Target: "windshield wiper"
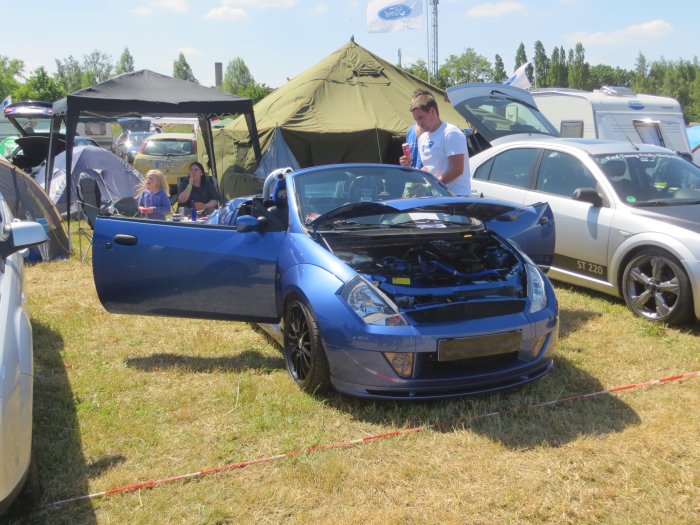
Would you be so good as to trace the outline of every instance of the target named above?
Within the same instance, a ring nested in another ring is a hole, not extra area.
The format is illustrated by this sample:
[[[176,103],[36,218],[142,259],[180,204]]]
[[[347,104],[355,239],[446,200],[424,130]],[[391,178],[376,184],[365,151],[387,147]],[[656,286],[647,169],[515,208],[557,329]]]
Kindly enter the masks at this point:
[[[502,92],[496,89],[491,90],[492,95],[496,94],[501,95],[501,98],[513,102],[518,103],[535,110],[539,111],[539,109],[531,104],[523,100],[513,97],[509,96]]]
[[[686,201],[682,201],[676,200],[672,201],[664,200],[657,200],[653,201],[644,201],[635,203],[635,207],[643,207],[647,206],[652,207],[670,206],[691,205],[700,204],[700,200]]]

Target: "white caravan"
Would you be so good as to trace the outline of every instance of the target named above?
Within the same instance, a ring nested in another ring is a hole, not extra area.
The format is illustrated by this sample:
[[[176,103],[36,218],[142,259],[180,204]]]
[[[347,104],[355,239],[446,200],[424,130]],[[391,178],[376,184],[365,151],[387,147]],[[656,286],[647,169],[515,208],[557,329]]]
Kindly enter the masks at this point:
[[[683,154],[691,154],[690,145],[687,137],[683,115],[679,102],[672,98],[642,94],[637,94],[628,88],[604,86],[601,90],[590,92],[564,88],[540,88],[531,92],[539,109],[559,130],[562,137],[577,137],[629,141],[635,143],[644,143],[658,145]]]

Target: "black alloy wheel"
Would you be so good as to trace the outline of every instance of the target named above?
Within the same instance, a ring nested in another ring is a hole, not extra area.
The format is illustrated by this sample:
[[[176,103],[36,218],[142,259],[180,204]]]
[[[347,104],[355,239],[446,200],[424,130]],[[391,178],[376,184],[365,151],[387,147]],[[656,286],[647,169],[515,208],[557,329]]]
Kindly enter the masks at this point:
[[[317,324],[308,306],[299,297],[294,297],[288,303],[285,309],[284,322],[284,352],[287,369],[292,378],[302,390],[308,393],[324,392],[331,387],[329,367],[321,341]]]
[[[651,321],[672,324],[681,324],[689,320],[692,310],[692,293],[689,280],[684,270],[675,258],[666,252],[659,249],[650,248],[638,254],[627,264],[623,276],[622,289],[624,298],[627,305],[635,314]]]

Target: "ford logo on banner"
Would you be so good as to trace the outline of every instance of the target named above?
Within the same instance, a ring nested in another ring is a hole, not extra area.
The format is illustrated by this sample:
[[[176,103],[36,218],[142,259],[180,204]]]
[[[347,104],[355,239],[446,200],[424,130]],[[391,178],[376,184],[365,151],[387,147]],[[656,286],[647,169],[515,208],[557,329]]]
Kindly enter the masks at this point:
[[[628,106],[632,109],[636,110],[640,110],[645,108],[645,106],[641,101],[637,100],[631,100],[628,102]]]
[[[409,17],[411,13],[411,9],[408,5],[402,4],[396,4],[385,8],[378,11],[378,15],[380,19],[387,20],[398,20]]]

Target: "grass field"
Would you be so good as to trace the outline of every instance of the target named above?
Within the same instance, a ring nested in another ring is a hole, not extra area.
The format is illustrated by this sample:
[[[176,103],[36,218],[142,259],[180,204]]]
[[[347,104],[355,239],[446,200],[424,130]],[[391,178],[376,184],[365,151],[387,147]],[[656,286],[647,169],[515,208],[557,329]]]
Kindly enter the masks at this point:
[[[35,357],[35,452],[41,488],[38,504],[28,508],[23,499],[5,519],[12,523],[89,524],[364,523],[577,523],[607,524],[700,523],[700,377],[523,411],[519,407],[700,370],[700,332],[697,325],[676,330],[634,318],[620,301],[557,285],[561,314],[561,330],[554,371],[540,381],[511,392],[452,401],[411,403],[371,402],[335,395],[314,398],[299,391],[286,373],[280,352],[267,338],[248,324],[107,314],[96,298],[90,265],[73,260],[27,267],[26,282],[34,333]],[[130,485],[294,451],[301,454],[145,489],[82,500],[54,507],[47,504]],[[429,428],[354,445],[309,452],[305,449],[433,424]],[[482,417],[497,410],[511,410],[500,415]]]

